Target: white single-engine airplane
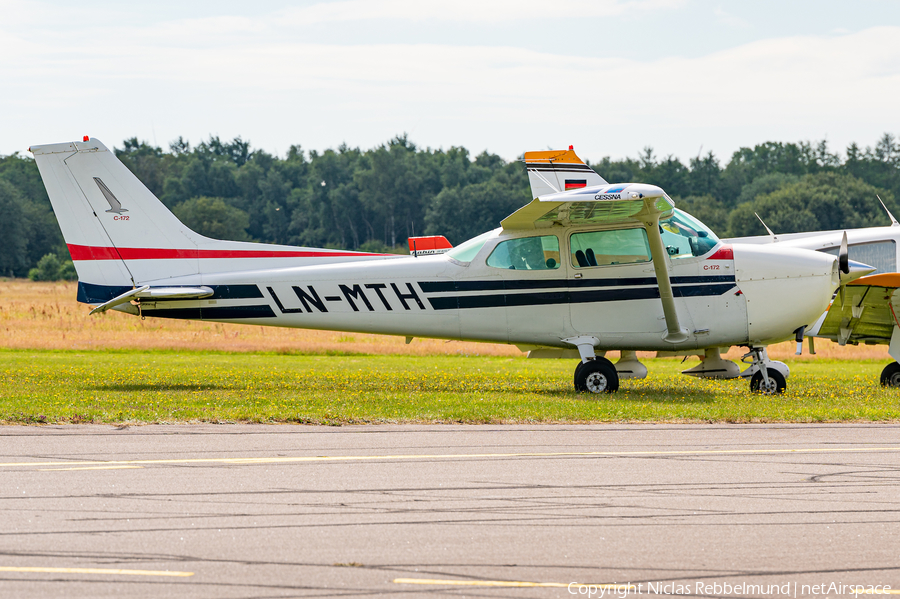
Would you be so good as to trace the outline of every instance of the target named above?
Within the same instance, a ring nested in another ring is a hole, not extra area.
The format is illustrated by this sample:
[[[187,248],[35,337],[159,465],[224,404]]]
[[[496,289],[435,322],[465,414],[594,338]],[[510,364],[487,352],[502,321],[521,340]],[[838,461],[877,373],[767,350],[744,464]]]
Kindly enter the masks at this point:
[[[839,255],[843,235],[848,241],[848,256],[874,266],[874,273],[852,281],[836,295],[829,309],[803,333],[809,339],[810,353],[815,353],[813,339],[817,337],[832,340],[843,346],[847,344],[888,345],[888,353],[894,360],[883,369],[880,384],[900,388],[900,312],[900,275],[897,270],[900,247],[900,224],[884,206],[892,225],[883,227],[872,227],[839,231],[824,231],[775,235],[766,227],[770,235],[732,239],[732,243],[751,244],[777,244],[782,247],[802,248]],[[801,351],[799,343],[797,353]]]
[[[753,245],[779,243],[783,247],[803,248],[838,256],[846,253],[854,272],[861,273],[865,264],[871,264],[870,274],[851,281],[836,294],[828,310],[812,325],[796,332],[797,356],[802,352],[802,338],[809,339],[810,354],[815,354],[814,338],[830,339],[843,346],[847,344],[888,345],[888,353],[895,361],[888,364],[881,373],[881,385],[900,387],[900,320],[900,245],[900,224],[878,197],[891,222],[890,226],[783,234],[776,235],[761,221],[769,235],[726,239],[722,241],[727,244]],[[691,376],[726,379],[739,377],[750,378],[760,369],[756,363],[742,371],[736,363],[721,358],[721,352],[729,348],[707,347],[701,352],[677,350],[660,353],[665,356],[698,354],[701,363],[682,372]],[[638,360],[634,352],[624,352],[616,366],[621,376],[646,377],[647,369]],[[778,370],[786,380],[791,370],[783,362],[768,360],[769,367]],[[533,191],[547,184],[532,178]],[[557,357],[539,351],[528,354],[535,357]],[[582,170],[590,168],[579,160],[576,167]],[[543,153],[526,153],[526,161],[529,155],[537,156]]]
[[[778,245],[723,244],[701,223],[679,210],[660,187],[642,184],[608,184],[569,151],[529,153],[525,159],[533,187],[538,188],[535,199],[502,221],[500,227],[439,254],[442,244],[423,238],[422,256],[393,256],[215,240],[188,230],[98,139],[31,147],[79,277],[78,300],[96,306],[92,313],[113,309],[135,315],[516,344],[526,349],[577,350],[581,359],[574,375],[576,389],[595,393],[616,391],[620,380],[615,366],[601,355],[607,350],[691,351],[735,345],[749,347],[748,357],[759,367],[750,389],[774,394],[786,388],[783,375],[769,365],[764,346],[792,337],[815,322],[827,308],[835,289],[872,269],[849,264],[846,250],[839,256]]]

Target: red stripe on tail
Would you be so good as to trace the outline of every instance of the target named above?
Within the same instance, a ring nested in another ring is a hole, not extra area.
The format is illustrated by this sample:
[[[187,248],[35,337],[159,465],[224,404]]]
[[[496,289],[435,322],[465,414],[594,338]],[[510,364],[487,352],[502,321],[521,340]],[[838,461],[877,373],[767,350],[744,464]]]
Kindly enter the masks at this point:
[[[120,259],[129,260],[188,259],[267,258],[354,257],[365,256],[385,256],[390,254],[366,253],[360,252],[289,250],[210,250],[155,248],[124,248],[89,246],[67,244],[73,261],[114,260]]]

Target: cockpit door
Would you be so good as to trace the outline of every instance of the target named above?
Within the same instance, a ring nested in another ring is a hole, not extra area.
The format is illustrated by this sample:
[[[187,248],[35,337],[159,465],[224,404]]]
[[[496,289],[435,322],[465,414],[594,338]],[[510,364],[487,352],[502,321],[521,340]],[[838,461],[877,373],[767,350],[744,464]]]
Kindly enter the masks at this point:
[[[621,340],[635,339],[635,347],[642,345],[641,341],[657,339],[667,331],[665,317],[661,302],[646,231],[642,226],[629,228],[575,231],[569,237],[569,251],[566,257],[571,267],[571,275],[569,279],[571,320],[573,328],[581,334],[598,336],[602,346],[617,345]],[[689,320],[688,311],[680,310],[679,315]]]

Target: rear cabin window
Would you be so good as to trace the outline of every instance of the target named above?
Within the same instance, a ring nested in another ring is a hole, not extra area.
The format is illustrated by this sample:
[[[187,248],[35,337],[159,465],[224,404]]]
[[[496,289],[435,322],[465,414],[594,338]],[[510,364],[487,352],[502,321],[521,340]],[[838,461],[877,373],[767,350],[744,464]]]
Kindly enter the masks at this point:
[[[551,270],[559,268],[560,260],[559,242],[557,236],[543,236],[514,239],[501,242],[495,248],[487,260],[487,265],[496,268],[523,270]]]
[[[646,231],[642,228],[626,229],[577,233],[573,234],[570,239],[572,264],[577,268],[623,264],[650,262],[651,258],[650,250]]]

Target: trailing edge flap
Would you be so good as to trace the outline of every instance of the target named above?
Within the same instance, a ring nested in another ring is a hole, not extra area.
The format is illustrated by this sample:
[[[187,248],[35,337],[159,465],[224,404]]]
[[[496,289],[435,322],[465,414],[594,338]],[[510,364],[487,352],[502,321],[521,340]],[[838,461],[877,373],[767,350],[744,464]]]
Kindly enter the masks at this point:
[[[146,285],[128,291],[94,308],[89,314],[103,312],[135,299],[166,300],[178,300],[201,299],[212,296],[215,292],[212,288],[204,286],[194,287],[154,287]]]
[[[578,157],[573,150],[563,150],[526,152],[524,156],[533,198],[563,191],[608,184],[605,180]]]
[[[540,196],[500,222],[504,230],[536,229],[558,225],[564,226],[585,224],[634,223],[642,222],[657,214],[664,215],[672,211],[674,203],[661,188],[650,184],[621,184],[593,186]]]

